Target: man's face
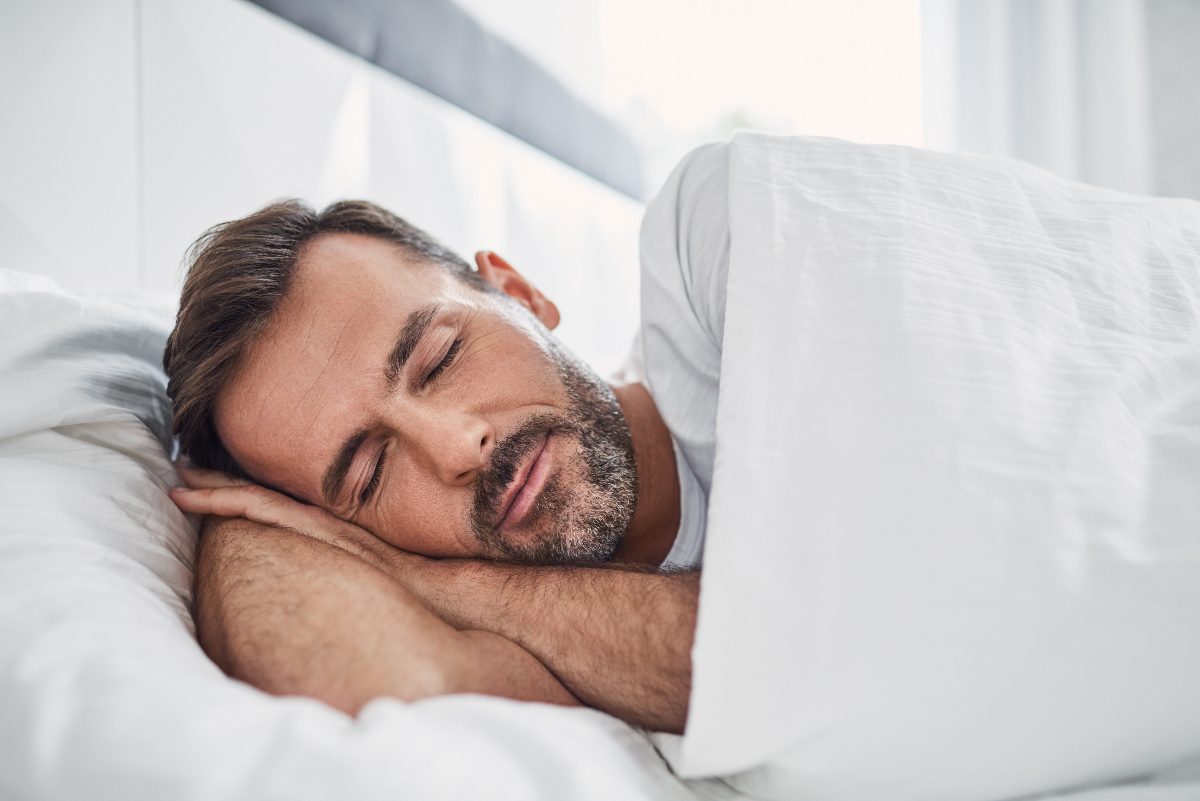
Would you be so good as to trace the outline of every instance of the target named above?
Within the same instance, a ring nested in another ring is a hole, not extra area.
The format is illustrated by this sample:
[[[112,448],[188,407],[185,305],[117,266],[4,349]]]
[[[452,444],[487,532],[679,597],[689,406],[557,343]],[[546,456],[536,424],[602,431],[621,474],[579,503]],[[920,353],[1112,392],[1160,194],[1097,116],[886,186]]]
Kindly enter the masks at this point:
[[[637,505],[632,443],[620,408],[608,386],[580,361],[565,351],[527,308],[529,285],[504,265],[505,291],[522,301],[473,289],[438,266],[412,263],[399,248],[383,240],[353,234],[330,234],[306,244],[298,263],[295,284],[217,402],[215,420],[223,443],[249,475],[364,527],[396,547],[432,556],[479,556],[533,563],[585,563],[610,559]]]

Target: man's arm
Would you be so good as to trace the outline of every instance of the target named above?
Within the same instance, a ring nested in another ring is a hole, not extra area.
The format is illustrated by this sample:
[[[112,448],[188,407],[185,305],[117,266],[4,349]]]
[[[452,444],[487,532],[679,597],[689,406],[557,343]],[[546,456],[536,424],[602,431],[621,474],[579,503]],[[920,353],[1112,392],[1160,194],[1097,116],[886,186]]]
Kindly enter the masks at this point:
[[[672,575],[617,569],[570,567],[530,567],[473,560],[404,560],[400,562],[396,577],[452,625],[492,632],[519,644],[548,667],[581,701],[649,729],[682,733],[686,721],[691,682],[691,649],[694,637],[699,589],[699,571]]]
[[[699,592],[699,572],[668,575],[642,571],[603,568],[522,566],[475,560],[431,559],[395,549],[354,524],[339,519],[321,509],[298,502],[267,489],[204,471],[184,470],[185,477],[196,489],[171,495],[185,511],[251,518],[266,525],[290,528],[344,550],[391,578],[455,628],[475,630],[510,640],[514,648],[532,655],[580,700],[632,723],[653,729],[681,733],[686,722],[691,680],[691,653]]]
[[[515,644],[494,633],[456,630],[433,614],[401,586],[370,565],[339,548],[293,532],[236,519],[207,518],[197,559],[195,608],[198,638],[205,651],[229,674],[275,694],[313,696],[354,715],[370,699],[384,695],[409,700],[452,693],[471,692],[570,705],[579,703],[537,659]]]

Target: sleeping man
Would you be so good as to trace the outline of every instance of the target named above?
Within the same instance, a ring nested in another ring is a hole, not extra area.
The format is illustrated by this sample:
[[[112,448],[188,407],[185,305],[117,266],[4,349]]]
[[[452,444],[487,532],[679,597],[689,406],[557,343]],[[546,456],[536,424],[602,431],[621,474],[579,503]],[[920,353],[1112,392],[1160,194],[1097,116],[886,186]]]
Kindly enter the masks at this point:
[[[274,693],[311,695],[352,713],[377,695],[410,699],[465,692],[599,708],[647,729],[682,732],[687,716],[706,498],[711,478],[728,249],[727,144],[697,149],[678,167],[646,214],[667,237],[643,238],[643,316],[632,382],[611,386],[554,338],[558,309],[512,266],[490,251],[475,254],[476,270],[412,225],[369,202],[341,202],[316,213],[299,202],[280,203],[210,230],[195,246],[178,316],[164,355],[176,433],[193,466],[182,471],[190,488],[172,492],[182,510],[206,516],[197,567],[195,610],[200,643],[229,674]]]

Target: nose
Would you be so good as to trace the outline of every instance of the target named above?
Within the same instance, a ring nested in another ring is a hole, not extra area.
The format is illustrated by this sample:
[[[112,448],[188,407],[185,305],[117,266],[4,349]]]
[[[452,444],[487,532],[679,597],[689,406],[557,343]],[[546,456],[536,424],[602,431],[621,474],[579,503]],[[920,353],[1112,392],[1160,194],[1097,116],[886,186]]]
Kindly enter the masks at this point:
[[[495,429],[485,417],[469,412],[448,410],[444,408],[421,408],[418,403],[405,409],[406,420],[399,427],[403,432],[401,440],[410,442],[420,459],[427,462],[443,483],[452,486],[464,486],[474,481],[478,474],[487,464],[496,441]]]

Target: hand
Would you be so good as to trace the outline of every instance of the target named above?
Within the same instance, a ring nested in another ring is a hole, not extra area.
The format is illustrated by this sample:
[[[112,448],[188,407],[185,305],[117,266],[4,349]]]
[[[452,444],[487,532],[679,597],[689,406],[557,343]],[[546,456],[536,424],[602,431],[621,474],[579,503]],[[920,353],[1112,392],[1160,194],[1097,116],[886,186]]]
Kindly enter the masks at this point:
[[[172,489],[169,496],[183,512],[231,518],[242,518],[265,525],[291,530],[335,546],[361,559],[397,579],[406,572],[430,560],[402,550],[384,542],[365,529],[335,516],[319,507],[297,501],[289,497],[243,479],[239,479],[217,471],[177,465],[179,473],[189,488]]]

